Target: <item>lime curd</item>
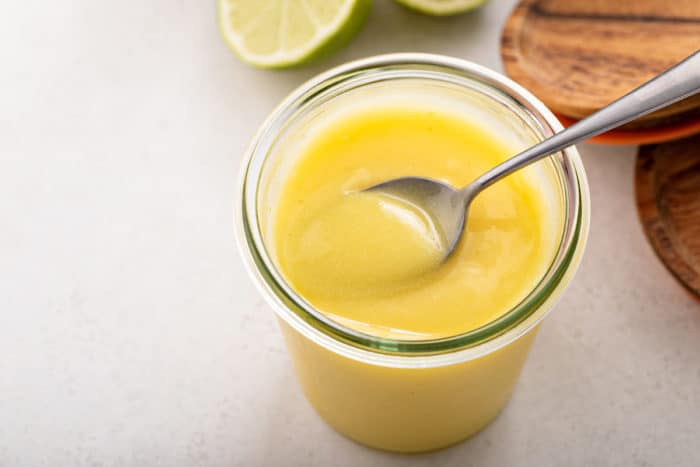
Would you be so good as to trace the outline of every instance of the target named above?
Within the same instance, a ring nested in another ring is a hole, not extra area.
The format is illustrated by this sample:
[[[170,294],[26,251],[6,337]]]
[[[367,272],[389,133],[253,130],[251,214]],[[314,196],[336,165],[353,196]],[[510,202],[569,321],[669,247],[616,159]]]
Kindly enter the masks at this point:
[[[239,195],[237,233],[245,263],[260,292],[275,311],[301,388],[314,409],[333,429],[365,445],[403,453],[440,449],[475,434],[493,420],[509,400],[540,324],[570,282],[583,254],[589,223],[589,201],[585,173],[575,147],[525,168],[488,188],[472,202],[465,234],[456,251],[443,262],[444,237],[425,213],[404,201],[362,191],[380,182],[403,176],[434,177],[459,188],[510,156],[561,128],[555,117],[540,102],[510,80],[475,64],[449,57],[419,54],[397,54],[360,60],[326,72],[300,87],[271,114],[254,138],[243,164]]]
[[[542,276],[556,248],[556,238],[551,233],[547,206],[534,180],[523,171],[511,175],[479,195],[471,207],[463,241],[444,263],[444,239],[427,214],[407,203],[385,195],[360,191],[368,186],[400,176],[415,175],[443,180],[460,187],[514,153],[512,149],[478,124],[446,111],[393,105],[349,113],[334,121],[310,139],[284,184],[277,209],[274,237],[280,268],[293,288],[315,307],[341,324],[374,335],[399,339],[432,339],[460,334],[491,322],[524,298]]]

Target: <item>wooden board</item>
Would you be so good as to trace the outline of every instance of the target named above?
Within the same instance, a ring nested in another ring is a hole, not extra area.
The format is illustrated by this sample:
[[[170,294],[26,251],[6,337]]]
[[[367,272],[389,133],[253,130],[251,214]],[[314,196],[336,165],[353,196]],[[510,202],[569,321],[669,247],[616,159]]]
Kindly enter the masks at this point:
[[[700,298],[700,135],[690,138],[662,144],[642,146],[639,151],[635,173],[637,206],[643,227],[655,251],[667,267],[687,288]]]
[[[663,71],[700,48],[700,0],[523,0],[515,8],[504,26],[501,49],[504,67],[508,75],[531,91],[556,112],[577,119],[583,118]],[[700,118],[700,94],[636,121],[637,127],[647,128],[662,124],[678,123],[678,119]]]

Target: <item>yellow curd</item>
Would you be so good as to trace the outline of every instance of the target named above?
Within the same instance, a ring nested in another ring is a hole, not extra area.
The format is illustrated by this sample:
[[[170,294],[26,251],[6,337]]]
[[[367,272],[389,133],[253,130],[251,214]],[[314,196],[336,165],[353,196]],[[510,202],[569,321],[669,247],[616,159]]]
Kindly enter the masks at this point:
[[[584,169],[575,147],[528,167],[496,183],[474,198],[464,236],[455,253],[444,262],[444,236],[425,213],[404,201],[363,189],[399,176],[435,177],[459,188],[502,161],[561,128],[546,107],[514,83],[490,70],[455,58],[421,54],[395,54],[369,58],[341,66],[307,82],[289,96],[260,127],[244,159],[236,202],[238,243],[250,276],[277,316],[301,388],[314,409],[333,429],[366,446],[398,452],[418,452],[438,449],[472,436],[495,418],[509,400],[541,322],[564,292],[580,262],[588,233],[590,203]]]
[[[553,215],[529,168],[507,177],[478,196],[471,207],[464,239],[449,260],[442,262],[444,238],[423,212],[401,201],[377,194],[361,193],[364,188],[395,177],[413,175],[436,178],[459,187],[516,152],[493,133],[460,115],[432,107],[387,105],[350,112],[327,123],[309,137],[282,185],[274,212],[273,240],[276,263],[292,288],[320,311],[344,326],[375,336],[400,340],[423,340],[453,336],[473,330],[498,318],[524,298],[542,277],[557,247],[560,214]],[[509,344],[471,360],[442,366],[394,367],[348,357],[308,339],[283,320],[279,320],[304,392],[319,414],[337,430],[362,443],[382,449],[406,452],[431,450],[457,442],[480,430],[499,413],[509,398],[536,332],[536,327]]]
[[[443,180],[459,188],[514,153],[487,130],[454,114],[428,109],[389,106],[355,112],[333,122],[311,139],[284,184],[277,208],[274,239],[280,268],[291,286],[312,305],[341,324],[373,335],[398,339],[430,339],[458,335],[494,320],[522,300],[542,276],[556,248],[556,238],[551,233],[546,206],[532,179],[524,172],[515,173],[484,191],[472,204],[463,240],[452,256],[444,263],[445,239],[426,214],[409,204],[381,194],[360,191],[377,183],[401,176],[416,175]]]

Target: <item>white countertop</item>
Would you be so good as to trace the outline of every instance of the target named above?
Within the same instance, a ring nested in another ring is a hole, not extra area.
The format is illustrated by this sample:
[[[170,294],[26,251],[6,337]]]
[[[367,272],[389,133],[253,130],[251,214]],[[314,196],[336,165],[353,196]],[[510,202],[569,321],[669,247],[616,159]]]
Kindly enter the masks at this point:
[[[588,251],[576,280],[542,329],[513,399],[499,419],[475,438],[448,450],[408,458],[363,448],[333,432],[309,407],[296,383],[273,316],[245,275],[233,241],[232,200],[235,173],[245,146],[258,124],[286,93],[317,72],[347,60],[383,52],[424,51],[456,55],[500,70],[498,43],[500,25],[514,1],[495,0],[476,14],[440,21],[408,12],[385,0],[377,0],[367,26],[351,46],[329,60],[309,68],[280,72],[254,70],[239,63],[223,44],[216,27],[214,0],[138,1],[75,0],[71,2],[6,2],[0,18],[0,467],[78,466],[473,466],[700,466],[700,306],[666,272],[645,240],[638,221],[633,196],[634,147],[580,146],[589,175],[594,208]]]

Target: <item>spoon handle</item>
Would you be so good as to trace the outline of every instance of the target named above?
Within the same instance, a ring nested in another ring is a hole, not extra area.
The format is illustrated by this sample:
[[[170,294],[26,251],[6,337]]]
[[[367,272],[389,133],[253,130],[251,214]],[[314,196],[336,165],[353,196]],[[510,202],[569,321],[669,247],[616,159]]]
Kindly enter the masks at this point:
[[[482,175],[465,188],[473,195],[511,173],[540,159],[576,143],[617,127],[646,114],[667,106],[700,91],[700,49],[678,64],[603,108],[573,125],[496,166]]]

